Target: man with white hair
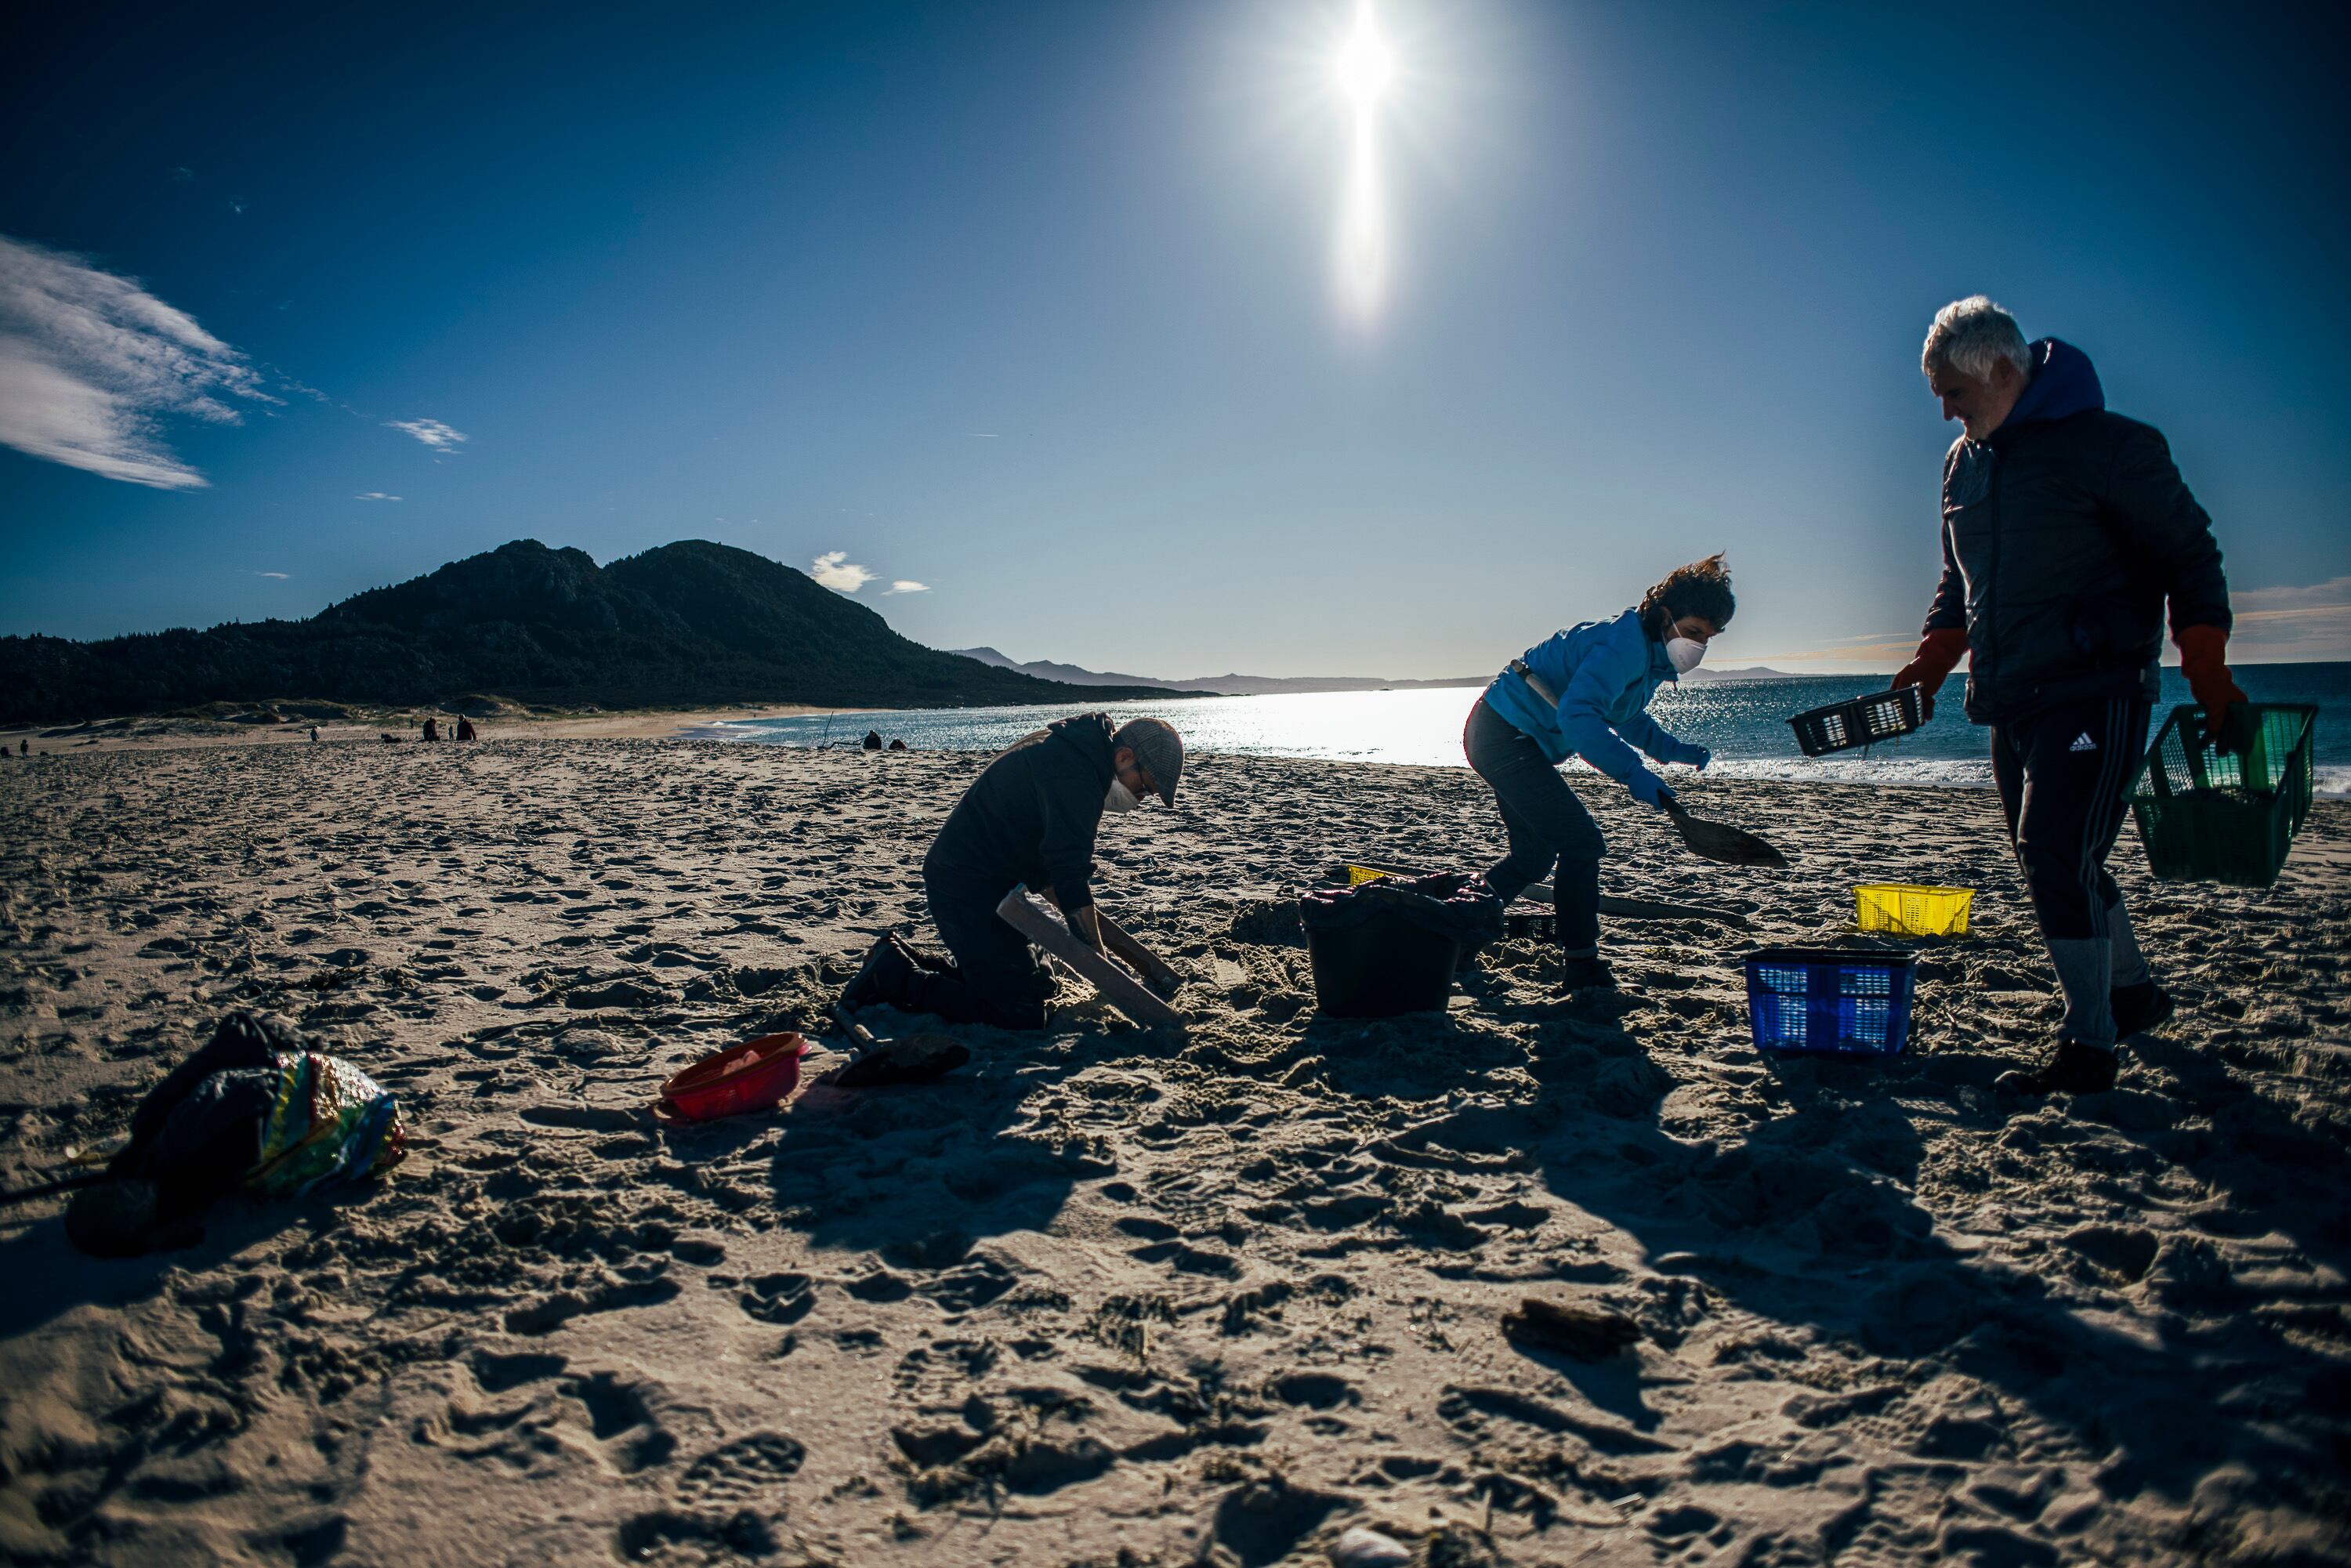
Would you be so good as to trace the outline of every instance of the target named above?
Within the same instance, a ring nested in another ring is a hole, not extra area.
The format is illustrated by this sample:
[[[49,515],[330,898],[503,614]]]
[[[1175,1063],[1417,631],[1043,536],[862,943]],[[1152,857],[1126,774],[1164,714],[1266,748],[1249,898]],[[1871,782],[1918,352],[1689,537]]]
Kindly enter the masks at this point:
[[[1963,425],[1945,461],[1942,489],[1943,571],[1917,653],[1893,684],[1919,685],[1928,704],[1963,654],[1970,659],[1965,706],[1972,721],[1991,727],[1993,767],[2013,847],[2064,993],[2064,1012],[2054,1052],[2035,1071],[2005,1072],[1994,1086],[2007,1093],[2096,1092],[2115,1084],[2117,1040],[2158,1027],[2175,1010],[2137,949],[2120,892],[2105,864],[2117,838],[2157,695],[2165,601],[2185,674],[2217,743],[2241,750],[2252,716],[2224,660],[2231,611],[2211,521],[2184,484],[2160,433],[2105,409],[2097,373],[2083,351],[2053,338],[2028,343],[2011,315],[1980,295],[1939,310],[1924,344],[1923,370],[1946,417]]]

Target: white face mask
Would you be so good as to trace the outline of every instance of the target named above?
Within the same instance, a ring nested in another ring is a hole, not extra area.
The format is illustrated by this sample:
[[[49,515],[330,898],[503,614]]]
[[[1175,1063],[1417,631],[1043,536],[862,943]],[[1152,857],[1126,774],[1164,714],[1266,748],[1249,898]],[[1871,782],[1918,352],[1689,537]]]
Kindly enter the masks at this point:
[[[1138,797],[1120,780],[1114,777],[1110,785],[1105,799],[1105,810],[1110,812],[1123,813],[1136,810],[1140,803]]]
[[[1689,638],[1677,636],[1669,639],[1666,644],[1666,651],[1671,665],[1679,674],[1687,674],[1699,666],[1705,655],[1707,644]]]

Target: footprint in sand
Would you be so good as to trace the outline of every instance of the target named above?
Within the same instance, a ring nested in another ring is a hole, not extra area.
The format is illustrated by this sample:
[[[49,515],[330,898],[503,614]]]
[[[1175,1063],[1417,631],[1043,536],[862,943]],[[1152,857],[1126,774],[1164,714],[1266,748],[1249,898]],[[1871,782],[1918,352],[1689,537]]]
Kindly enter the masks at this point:
[[[584,1378],[568,1377],[559,1385],[563,1395],[581,1406],[589,1417],[590,1429],[609,1462],[622,1474],[634,1474],[666,1462],[677,1448],[675,1438],[662,1426],[645,1395],[655,1385],[621,1382],[610,1372],[599,1372]]]

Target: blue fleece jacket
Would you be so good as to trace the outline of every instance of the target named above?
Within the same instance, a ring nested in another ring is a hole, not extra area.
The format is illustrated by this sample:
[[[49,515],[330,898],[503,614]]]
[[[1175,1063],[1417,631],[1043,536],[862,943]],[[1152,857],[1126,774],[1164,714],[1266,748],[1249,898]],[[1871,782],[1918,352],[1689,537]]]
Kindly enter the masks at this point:
[[[1613,621],[1583,623],[1563,631],[1526,652],[1523,661],[1546,687],[1560,695],[1556,709],[1535,695],[1522,677],[1506,668],[1487,689],[1483,700],[1538,745],[1555,765],[1578,755],[1614,779],[1627,784],[1647,772],[1632,748],[1635,745],[1658,763],[1697,762],[1702,749],[1666,733],[1645,711],[1659,685],[1677,679],[1662,644],[1646,635],[1636,610],[1628,610]]]

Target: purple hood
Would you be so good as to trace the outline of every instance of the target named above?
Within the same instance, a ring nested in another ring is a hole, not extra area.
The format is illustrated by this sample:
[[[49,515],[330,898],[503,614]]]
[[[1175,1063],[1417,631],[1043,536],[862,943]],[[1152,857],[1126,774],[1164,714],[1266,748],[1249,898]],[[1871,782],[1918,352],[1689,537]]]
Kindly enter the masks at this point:
[[[2033,361],[2032,380],[1993,437],[2029,424],[2063,419],[2079,413],[2105,408],[2102,386],[2090,359],[2081,350],[2054,338],[2037,340],[2028,347]]]

